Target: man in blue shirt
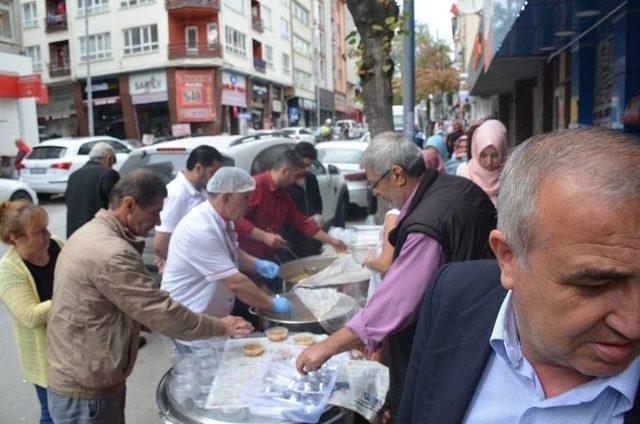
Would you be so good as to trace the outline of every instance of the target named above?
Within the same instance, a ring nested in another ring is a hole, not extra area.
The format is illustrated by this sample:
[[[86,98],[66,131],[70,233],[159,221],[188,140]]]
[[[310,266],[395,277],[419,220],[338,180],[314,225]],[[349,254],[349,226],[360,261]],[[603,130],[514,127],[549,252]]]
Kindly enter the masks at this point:
[[[594,128],[559,131],[530,139],[513,151],[501,175],[498,199],[498,228],[490,234],[490,244],[498,260],[452,264],[441,269],[424,301],[412,351],[398,422],[405,423],[631,423],[640,423],[638,383],[640,379],[640,155],[640,141],[637,137],[607,129]]]

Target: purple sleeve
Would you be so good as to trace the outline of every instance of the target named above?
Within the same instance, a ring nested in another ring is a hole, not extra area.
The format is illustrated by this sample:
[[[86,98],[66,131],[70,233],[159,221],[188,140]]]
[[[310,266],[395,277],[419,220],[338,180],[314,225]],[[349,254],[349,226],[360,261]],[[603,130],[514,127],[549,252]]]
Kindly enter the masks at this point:
[[[433,239],[421,233],[412,233],[407,238],[399,255],[390,267],[378,289],[362,311],[353,317],[347,325],[362,341],[368,348],[376,350],[380,348],[383,341],[389,334],[406,328],[410,323],[416,320],[419,313],[422,300],[427,290],[428,285],[436,271],[443,262],[442,247]]]

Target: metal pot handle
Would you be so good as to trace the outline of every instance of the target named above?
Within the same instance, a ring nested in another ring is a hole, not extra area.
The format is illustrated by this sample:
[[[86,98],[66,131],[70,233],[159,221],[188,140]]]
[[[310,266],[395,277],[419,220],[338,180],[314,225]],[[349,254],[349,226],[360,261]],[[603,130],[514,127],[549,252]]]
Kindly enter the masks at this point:
[[[256,316],[258,315],[256,310],[255,306],[251,306],[248,308],[248,312],[253,315]]]

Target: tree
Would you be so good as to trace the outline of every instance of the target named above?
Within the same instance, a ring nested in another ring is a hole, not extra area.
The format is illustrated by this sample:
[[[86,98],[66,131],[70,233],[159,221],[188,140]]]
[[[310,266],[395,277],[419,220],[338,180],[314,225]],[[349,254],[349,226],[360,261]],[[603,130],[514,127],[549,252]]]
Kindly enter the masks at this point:
[[[358,34],[351,33],[347,38],[349,44],[353,45],[357,44],[356,52],[360,59],[358,63],[358,71],[361,81],[364,112],[368,119],[370,134],[374,136],[382,132],[394,130],[392,110],[393,99],[392,78],[394,71],[394,62],[391,57],[392,41],[396,31],[402,28],[399,18],[399,8],[394,0],[347,0],[347,5],[354,19]]]
[[[416,76],[415,87],[416,101],[428,100],[431,96],[436,103],[440,103],[444,94],[458,91],[459,86],[459,78],[458,71],[452,67],[453,63],[449,55],[451,49],[443,40],[435,40],[430,34],[426,25],[416,25],[416,54],[415,58],[416,68]],[[394,80],[394,100],[396,104],[401,103],[402,85],[400,80]],[[401,45],[394,43],[394,51],[401,51]]]

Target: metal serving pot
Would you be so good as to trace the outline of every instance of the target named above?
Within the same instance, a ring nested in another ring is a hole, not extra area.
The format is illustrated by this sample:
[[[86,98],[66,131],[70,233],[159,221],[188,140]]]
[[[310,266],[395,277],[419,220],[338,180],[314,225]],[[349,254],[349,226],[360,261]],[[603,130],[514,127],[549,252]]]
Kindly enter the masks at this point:
[[[273,313],[274,312],[250,308],[249,312],[257,316],[259,320],[260,329],[263,331],[274,326],[282,326],[287,328],[293,332],[310,332],[316,334],[324,334],[326,332],[322,326],[312,313],[302,302],[298,296],[294,293],[288,293],[281,295],[290,301],[292,305],[292,312],[291,316]],[[345,300],[350,307],[346,308],[334,316],[330,316],[325,319],[328,323],[346,321],[347,317],[351,316],[357,305],[354,299],[347,296]]]
[[[279,275],[283,282],[283,293],[291,292],[299,284],[289,281],[309,271],[313,274],[323,270],[333,263],[339,257],[335,255],[317,255],[293,260],[281,265]],[[360,281],[355,281],[347,284],[331,285],[323,286],[320,288],[332,288],[353,298],[361,306],[365,306],[369,283],[368,279]],[[312,287],[300,286],[307,288]]]
[[[164,424],[242,424],[246,423],[259,424],[282,424],[279,420],[249,415],[244,416],[240,418],[223,415],[220,411],[214,410],[207,410],[199,408],[189,399],[183,402],[178,402],[172,395],[169,389],[169,383],[172,377],[170,368],[162,378],[159,383],[156,392],[156,400],[159,410],[159,414]],[[350,411],[334,406],[328,406],[325,412],[321,417],[319,421],[320,424],[340,424],[352,422],[353,415]]]

